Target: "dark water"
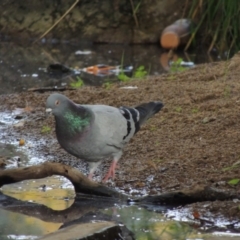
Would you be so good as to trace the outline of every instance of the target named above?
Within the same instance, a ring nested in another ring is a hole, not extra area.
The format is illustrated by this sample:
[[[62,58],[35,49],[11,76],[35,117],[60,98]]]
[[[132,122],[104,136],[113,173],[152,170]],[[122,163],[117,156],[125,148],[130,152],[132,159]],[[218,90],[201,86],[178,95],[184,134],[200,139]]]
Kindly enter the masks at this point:
[[[133,74],[140,66],[144,66],[145,70],[148,75],[159,75],[168,72],[170,68],[168,61],[168,54],[156,45],[136,45],[132,46],[128,45],[97,44],[83,44],[79,45],[67,44],[51,44],[19,45],[9,42],[2,42],[0,45],[0,94],[6,94],[24,91],[29,88],[38,87],[55,87],[53,86],[63,87],[70,86],[72,82],[77,80],[76,76],[65,74],[50,75],[45,69],[51,64],[56,63],[60,63],[69,67],[80,69],[94,65],[103,64],[114,66],[119,65],[125,67],[131,66],[133,69],[128,75]],[[180,58],[187,62],[192,62],[195,64],[223,60],[225,56],[221,57],[216,54],[209,55],[203,51],[200,53],[190,53],[178,52],[173,55],[173,60]],[[100,77],[92,74],[82,72],[79,76],[87,85],[101,85],[107,81],[118,81],[118,77],[113,74],[104,74]],[[77,51],[86,51],[82,54],[77,54]]]

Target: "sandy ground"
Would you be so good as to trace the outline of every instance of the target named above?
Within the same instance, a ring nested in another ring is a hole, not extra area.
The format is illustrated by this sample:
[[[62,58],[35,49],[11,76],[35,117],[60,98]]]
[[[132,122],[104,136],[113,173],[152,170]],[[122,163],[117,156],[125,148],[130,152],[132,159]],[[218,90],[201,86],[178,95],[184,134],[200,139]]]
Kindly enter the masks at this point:
[[[115,183],[108,183],[130,194],[156,194],[168,191],[191,187],[197,184],[205,184],[225,190],[229,189],[240,193],[240,184],[233,186],[228,184],[229,179],[240,178],[240,83],[239,75],[240,65],[240,54],[236,54],[230,61],[200,65],[193,69],[176,74],[170,74],[113,85],[109,89],[92,87],[84,87],[77,90],[67,91],[63,93],[77,103],[88,104],[95,104],[100,103],[115,106],[134,106],[140,103],[155,100],[161,100],[165,105],[162,111],[147,122],[126,147],[118,168]],[[30,138],[38,144],[36,152],[40,152],[48,161],[54,155],[54,160],[75,166],[87,174],[86,164],[65,152],[59,145],[56,140],[54,128],[54,118],[45,116],[45,102],[50,93],[24,92],[19,94],[4,95],[0,96],[0,111],[12,111],[17,108],[31,107],[34,111],[23,113],[27,116],[24,126],[17,127],[9,126],[9,134],[4,138]],[[214,203],[214,207],[209,207],[206,211],[218,210],[229,217],[240,217],[239,203],[230,201],[225,203],[219,201]],[[95,180],[99,181],[110,165],[110,161],[105,161],[97,171]],[[51,126],[51,133],[42,133],[43,126]],[[134,90],[119,88],[128,85],[136,86],[139,88]]]

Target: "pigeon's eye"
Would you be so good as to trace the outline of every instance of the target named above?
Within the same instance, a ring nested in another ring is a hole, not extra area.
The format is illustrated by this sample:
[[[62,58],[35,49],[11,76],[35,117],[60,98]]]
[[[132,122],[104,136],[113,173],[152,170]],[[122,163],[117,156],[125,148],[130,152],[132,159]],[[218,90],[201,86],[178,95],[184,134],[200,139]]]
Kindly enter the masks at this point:
[[[59,105],[60,101],[58,100],[56,100],[55,103],[56,106]]]

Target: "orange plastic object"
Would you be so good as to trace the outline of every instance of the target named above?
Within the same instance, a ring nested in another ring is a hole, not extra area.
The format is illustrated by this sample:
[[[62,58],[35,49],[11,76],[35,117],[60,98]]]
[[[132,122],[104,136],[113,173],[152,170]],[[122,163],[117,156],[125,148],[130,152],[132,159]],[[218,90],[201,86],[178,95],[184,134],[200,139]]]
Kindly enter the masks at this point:
[[[189,38],[190,34],[190,31],[191,21],[187,19],[182,19],[178,20],[171,25],[168,26],[164,29],[160,38],[160,43],[163,48],[170,49],[174,49],[178,47],[180,45],[186,43]]]
[[[83,69],[84,71],[89,73],[92,74],[96,75],[99,74],[106,74],[106,75],[110,73],[110,71],[115,70],[119,68],[119,66],[111,66],[99,64],[99,65],[90,66]]]

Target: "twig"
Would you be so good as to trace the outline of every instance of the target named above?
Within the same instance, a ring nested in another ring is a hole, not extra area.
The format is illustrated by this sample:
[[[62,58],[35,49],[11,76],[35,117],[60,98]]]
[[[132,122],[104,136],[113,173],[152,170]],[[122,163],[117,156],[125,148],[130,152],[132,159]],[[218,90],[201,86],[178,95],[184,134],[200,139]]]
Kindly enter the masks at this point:
[[[53,24],[49,29],[36,40],[32,43],[34,44],[35,43],[49,33],[62,19],[74,8],[79,1],[80,0],[76,0],[74,4],[61,16],[63,17],[59,17],[61,18]]]
[[[240,199],[240,194],[236,190],[232,190],[228,191],[211,187],[212,186],[203,185],[199,184],[191,187],[191,189],[185,189],[169,192],[164,193],[159,195],[141,197],[130,199],[130,197],[106,186],[96,182],[90,181],[89,179],[76,169],[66,165],[60,163],[46,162],[45,163],[33,166],[14,169],[0,170],[0,187],[6,184],[9,184],[29,179],[38,179],[48,177],[54,175],[58,175],[66,177],[73,185],[77,194],[80,193],[87,194],[95,197],[97,196],[101,197],[105,197],[108,199],[112,199],[139,204],[144,204],[148,203],[160,205],[176,206],[188,204],[197,202],[210,201],[215,201],[217,200],[222,201],[236,199]],[[2,201],[0,198],[0,203]]]
[[[55,91],[61,91],[72,90],[76,90],[76,88],[70,87],[38,87],[36,88],[30,88],[26,91],[33,92],[40,92]]]
[[[184,5],[184,9],[182,14],[182,18],[184,18],[186,12],[189,2],[189,0],[186,0]]]
[[[76,169],[66,165],[58,163],[49,162],[45,162],[45,163],[33,166],[14,169],[9,169],[0,171],[0,187],[6,184],[9,184],[29,179],[38,179],[48,177],[54,175],[58,175],[66,177],[73,184],[76,193],[80,193],[89,194],[113,198],[127,199],[127,196],[105,186],[99,183],[94,182],[90,180],[80,172]]]
[[[134,8],[133,2],[134,1],[130,0],[133,13],[133,18],[134,16],[135,23],[137,27],[138,28],[139,28],[139,24],[138,21]]]

